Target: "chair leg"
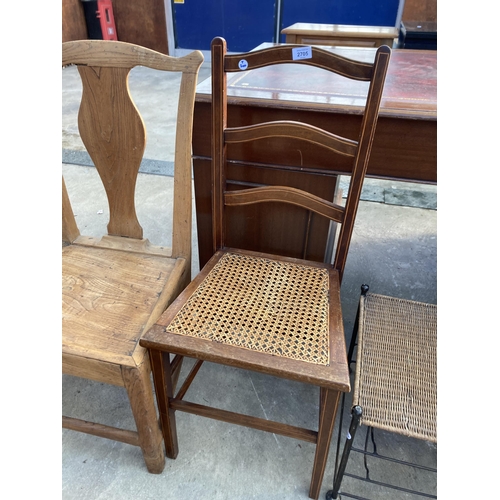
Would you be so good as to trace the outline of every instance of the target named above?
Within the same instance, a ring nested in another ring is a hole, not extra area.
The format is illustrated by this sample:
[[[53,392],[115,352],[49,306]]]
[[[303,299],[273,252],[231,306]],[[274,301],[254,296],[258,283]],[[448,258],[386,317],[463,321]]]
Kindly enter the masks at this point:
[[[337,499],[343,477],[347,464],[349,456],[354,439],[360,420],[362,414],[362,410],[360,406],[355,406],[352,410],[352,417],[343,452],[339,468],[334,479],[333,490],[327,492],[326,500]]]
[[[157,399],[160,415],[161,424],[167,457],[174,459],[178,456],[178,444],[176,427],[175,412],[169,405],[169,398],[173,398],[174,384],[172,373],[172,366],[170,362],[170,354],[150,349],[150,357]]]
[[[165,464],[165,456],[163,446],[161,430],[159,424],[155,406],[150,377],[149,364],[147,361],[135,368],[127,367],[122,367],[122,375],[125,387],[127,391],[136,425],[138,433],[139,442],[147,468],[150,473],[159,474],[163,471]]]
[[[328,456],[338,405],[340,395],[340,391],[322,388],[320,390],[320,414],[318,435],[312,476],[309,494],[309,498],[318,499]]]

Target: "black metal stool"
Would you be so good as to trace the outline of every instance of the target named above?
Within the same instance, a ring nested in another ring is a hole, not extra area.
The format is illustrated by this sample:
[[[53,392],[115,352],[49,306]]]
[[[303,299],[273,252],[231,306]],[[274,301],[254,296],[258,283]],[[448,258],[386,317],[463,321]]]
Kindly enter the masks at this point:
[[[429,498],[438,498],[433,495],[370,479],[366,458],[370,456],[432,472],[436,469],[381,455],[377,452],[373,428],[397,433],[406,436],[437,443],[436,417],[437,413],[436,362],[437,327],[437,305],[368,293],[369,287],[363,284],[355,325],[348,354],[349,365],[351,364],[355,346],[357,345],[356,367],[352,408],[352,417],[341,460],[339,466],[338,459],[341,439],[339,434],[333,489],[326,494],[327,500],[338,498],[341,484],[344,475],[379,485]],[[366,477],[345,472],[351,450],[364,454]],[[367,425],[367,431],[364,449],[353,448],[353,443],[356,432],[360,424]],[[343,492],[342,496],[359,499],[363,498]],[[373,444],[373,452],[368,451],[369,436]],[[340,417],[342,422],[345,400],[344,396]]]

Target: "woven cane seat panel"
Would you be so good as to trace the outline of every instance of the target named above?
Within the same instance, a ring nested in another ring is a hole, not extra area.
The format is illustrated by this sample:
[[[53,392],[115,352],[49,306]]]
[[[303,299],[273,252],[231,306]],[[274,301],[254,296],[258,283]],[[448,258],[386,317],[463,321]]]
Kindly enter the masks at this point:
[[[430,441],[437,442],[437,364],[436,356],[437,334],[437,306],[373,294],[367,294],[361,302],[357,360],[353,404],[361,406],[363,413],[361,422],[367,425]]]
[[[167,327],[168,332],[200,338],[315,364],[328,365],[329,361],[329,273],[326,269],[265,258],[226,252],[186,303],[179,311]]]

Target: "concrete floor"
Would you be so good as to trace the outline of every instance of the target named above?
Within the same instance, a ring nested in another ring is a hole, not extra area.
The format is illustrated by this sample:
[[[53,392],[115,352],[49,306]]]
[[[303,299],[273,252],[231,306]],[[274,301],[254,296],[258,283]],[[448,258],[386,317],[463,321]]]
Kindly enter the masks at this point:
[[[67,500],[187,499],[307,499],[314,451],[312,444],[182,413],[177,416],[180,452],[177,460],[168,460],[164,472],[158,476],[147,473],[139,448],[67,430],[62,430],[62,497]],[[350,339],[361,283],[368,283],[374,292],[433,303],[437,302],[436,269],[437,230],[436,187],[367,179],[364,189],[343,282],[342,300],[347,343]],[[130,88],[148,128],[148,143],[138,182],[138,215],[147,237],[154,243],[167,244],[169,196],[172,186],[171,168],[172,152],[163,136],[172,137],[172,122],[167,119],[177,79],[137,67],[131,73]],[[297,425],[317,426],[318,391],[306,385],[279,380],[248,372],[206,363],[189,392],[190,400]],[[62,71],[63,107],[62,129],[63,162],[62,169],[80,228],[83,234],[105,234],[107,208],[102,187],[78,137],[76,117],[81,91],[76,67],[67,67]],[[133,419],[124,389],[63,375],[62,388],[62,414],[134,430]],[[427,465],[436,466],[436,445],[375,431],[380,452],[390,449],[399,457],[412,457]],[[392,465],[379,470],[373,465],[372,479],[385,478],[436,494],[436,477],[425,473],[401,470]],[[399,492],[380,492],[374,487],[365,488],[346,479],[342,488],[375,499],[409,499],[417,497]],[[336,427],[320,498],[331,488],[338,426]],[[198,273],[196,231],[194,224],[193,239],[193,274]],[[349,470],[362,470],[362,462],[352,455]],[[205,64],[200,72],[200,81],[209,77],[209,65]],[[363,429],[358,434],[355,444],[362,447]],[[349,418],[347,410],[342,423],[347,427]]]

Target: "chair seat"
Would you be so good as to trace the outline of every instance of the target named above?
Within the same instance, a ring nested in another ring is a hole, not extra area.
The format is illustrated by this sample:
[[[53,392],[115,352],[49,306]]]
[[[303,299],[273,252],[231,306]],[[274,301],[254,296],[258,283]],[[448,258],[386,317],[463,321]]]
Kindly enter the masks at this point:
[[[230,249],[226,251],[218,251],[205,268],[206,272],[197,276],[172,306],[156,323],[164,328],[153,327],[144,338],[143,345],[152,346],[156,339],[171,352],[187,355],[194,354],[202,359],[222,361],[214,358],[220,353],[229,354],[232,365],[259,370],[259,365],[269,365],[269,356],[273,357],[275,369],[261,370],[280,376],[286,375],[301,381],[310,377],[326,386],[349,388],[349,381],[342,349],[334,348],[344,340],[340,309],[338,274],[330,265],[294,259],[285,259],[266,254]]]
[[[63,278],[62,292],[63,298],[62,310],[63,314],[63,354],[90,357],[96,360],[131,366],[135,366],[136,362],[132,358],[138,346],[138,342],[154,311],[160,300],[160,295],[168,282],[176,263],[176,259],[161,256],[127,252],[108,248],[71,245],[63,248],[62,274]]]
[[[358,336],[358,354],[356,362],[356,375],[352,406],[359,405],[362,409],[361,423],[370,426],[412,437],[437,442],[437,362],[436,358],[437,332],[437,306],[403,299],[368,293],[360,302],[360,312]]]

